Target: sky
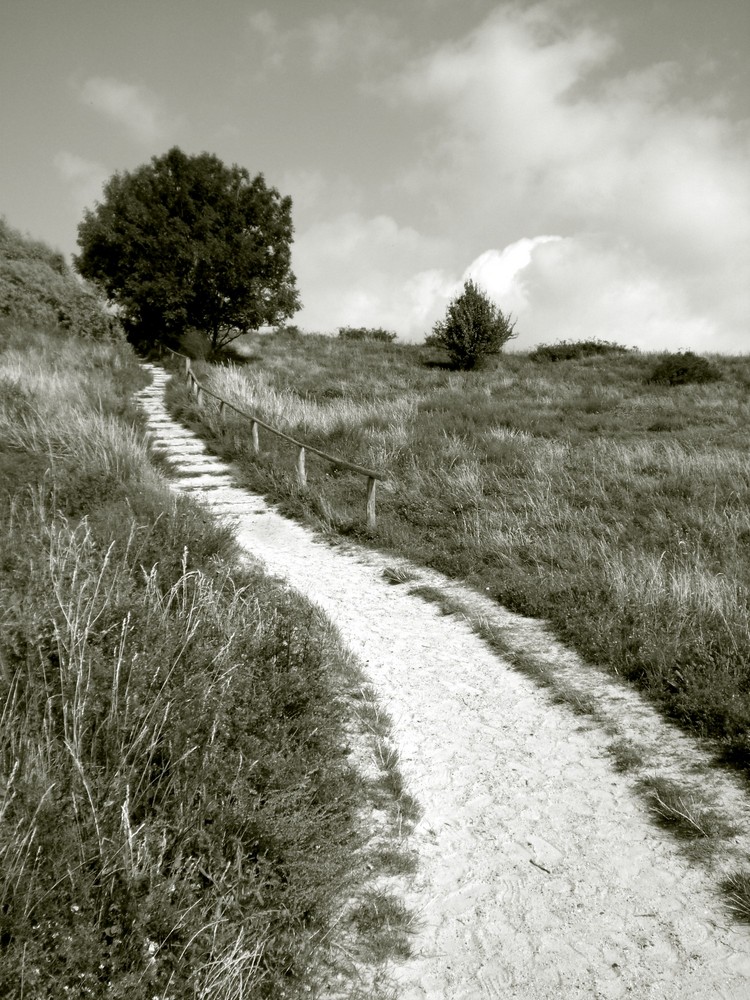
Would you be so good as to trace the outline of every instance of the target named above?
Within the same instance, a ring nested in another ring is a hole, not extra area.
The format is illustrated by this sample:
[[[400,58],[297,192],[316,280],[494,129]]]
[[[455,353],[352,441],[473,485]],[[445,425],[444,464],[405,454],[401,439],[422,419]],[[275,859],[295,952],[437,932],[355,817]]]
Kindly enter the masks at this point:
[[[0,213],[10,225],[71,255],[76,252],[77,225],[112,173],[131,170],[176,145],[188,153],[210,152],[257,175],[293,199],[293,265],[303,306],[293,321],[307,331],[333,332],[345,325],[386,327],[407,341],[422,341],[470,277],[516,322],[516,350],[561,340],[601,339],[641,348],[745,353],[750,347],[750,8],[749,0],[460,0],[115,0],[3,0],[0,15]]]

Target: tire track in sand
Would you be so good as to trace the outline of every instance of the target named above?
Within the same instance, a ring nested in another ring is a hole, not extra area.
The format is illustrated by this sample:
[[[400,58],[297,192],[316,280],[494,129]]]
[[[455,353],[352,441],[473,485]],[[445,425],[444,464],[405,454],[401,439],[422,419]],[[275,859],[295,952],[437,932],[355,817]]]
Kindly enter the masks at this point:
[[[282,518],[261,499],[233,486],[229,467],[207,455],[196,436],[170,419],[163,406],[164,372],[153,368],[154,386],[141,394],[155,445],[177,464],[173,488],[199,494],[215,514],[234,518],[240,545],[324,609],[367,671],[394,723],[393,734],[408,787],[424,810],[412,839],[421,863],[406,900],[420,915],[411,959],[393,971],[404,1000],[537,1000],[628,997],[645,1000],[746,1000],[750,997],[750,931],[731,922],[703,870],[687,864],[672,839],[649,822],[643,803],[632,793],[631,780],[612,769],[605,732],[554,703],[543,690],[491,652],[466,624],[381,578],[383,569],[394,561],[365,549],[331,547],[297,524]],[[434,583],[436,574],[419,574]]]

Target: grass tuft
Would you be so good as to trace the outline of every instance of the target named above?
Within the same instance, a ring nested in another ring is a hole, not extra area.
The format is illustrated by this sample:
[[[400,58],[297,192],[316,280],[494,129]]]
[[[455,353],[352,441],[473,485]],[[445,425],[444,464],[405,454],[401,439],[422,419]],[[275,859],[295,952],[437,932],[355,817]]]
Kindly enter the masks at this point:
[[[393,566],[384,568],[382,575],[384,579],[391,584],[396,585],[407,583],[414,580],[418,577],[415,572],[405,567],[399,566]]]
[[[722,883],[721,887],[728,907],[735,917],[742,922],[750,924],[750,870],[744,869],[730,874]]]
[[[732,837],[738,832],[737,828],[731,825],[714,810],[708,807],[698,792],[685,790],[675,783],[662,777],[646,777],[639,783],[655,816],[661,824],[680,837],[689,840],[697,838],[711,839]]]
[[[383,961],[390,958],[407,959],[411,956],[411,943],[410,938],[413,928],[413,915],[406,907],[400,898],[385,890],[375,890],[367,893],[351,912],[351,920],[356,927],[360,937],[368,941],[372,957],[376,961]]]

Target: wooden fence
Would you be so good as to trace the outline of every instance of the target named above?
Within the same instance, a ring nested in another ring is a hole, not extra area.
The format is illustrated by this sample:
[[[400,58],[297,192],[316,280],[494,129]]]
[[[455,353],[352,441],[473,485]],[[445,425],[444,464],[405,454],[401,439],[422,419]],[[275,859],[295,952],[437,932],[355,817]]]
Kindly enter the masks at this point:
[[[255,454],[259,454],[260,450],[258,427],[262,428],[294,445],[297,449],[296,462],[296,473],[299,484],[303,487],[307,485],[306,465],[306,453],[310,452],[337,467],[351,471],[361,475],[367,479],[366,504],[366,520],[368,528],[374,529],[376,524],[376,490],[377,482],[386,480],[385,475],[339,458],[299,440],[274,427],[255,414],[246,412],[220,396],[201,383],[192,370],[191,359],[168,348],[172,355],[184,359],[186,376],[199,406],[202,405],[202,397],[204,393],[218,401],[220,416],[226,407],[250,421],[252,446]]]

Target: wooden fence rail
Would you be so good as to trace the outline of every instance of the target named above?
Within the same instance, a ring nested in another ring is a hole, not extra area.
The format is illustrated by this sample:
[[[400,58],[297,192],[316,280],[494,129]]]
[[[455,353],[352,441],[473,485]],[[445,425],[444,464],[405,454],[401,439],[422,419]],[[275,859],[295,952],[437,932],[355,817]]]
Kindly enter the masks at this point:
[[[307,483],[306,466],[306,453],[310,452],[337,467],[351,471],[364,476],[367,480],[366,505],[366,519],[368,528],[374,529],[376,524],[376,490],[377,482],[386,480],[386,476],[378,472],[339,458],[297,439],[274,427],[255,414],[244,411],[206,387],[197,378],[192,370],[191,359],[167,347],[170,353],[176,357],[183,358],[185,362],[185,373],[199,406],[202,405],[202,397],[204,393],[218,401],[219,414],[223,415],[225,408],[230,409],[251,422],[251,436],[253,451],[256,455],[260,451],[258,426],[294,445],[297,449],[296,472],[299,484],[304,487]]]

